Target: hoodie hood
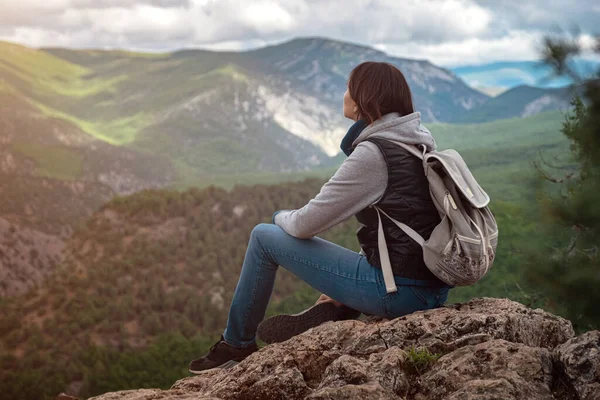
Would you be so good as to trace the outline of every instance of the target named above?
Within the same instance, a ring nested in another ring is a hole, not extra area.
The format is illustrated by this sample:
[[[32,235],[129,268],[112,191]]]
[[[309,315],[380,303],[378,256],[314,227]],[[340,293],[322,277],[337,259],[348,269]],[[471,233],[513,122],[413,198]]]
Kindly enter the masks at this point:
[[[371,124],[367,126],[353,142],[352,147],[356,147],[359,143],[369,138],[380,138],[412,145],[418,145],[422,144],[427,147],[427,151],[432,151],[436,149],[436,142],[428,129],[421,125],[421,116],[420,112],[416,112],[403,116],[398,113],[394,112],[385,115]]]

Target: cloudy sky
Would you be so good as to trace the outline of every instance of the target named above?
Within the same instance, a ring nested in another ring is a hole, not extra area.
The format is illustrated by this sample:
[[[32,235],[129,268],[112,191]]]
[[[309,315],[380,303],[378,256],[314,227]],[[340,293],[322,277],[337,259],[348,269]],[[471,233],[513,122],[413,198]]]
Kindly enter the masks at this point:
[[[437,64],[449,67],[506,60],[534,60],[537,56],[541,37],[560,28],[568,31],[577,26],[584,44],[591,45],[593,36],[600,33],[600,3],[596,0],[296,0],[0,0],[0,39],[36,46],[61,46],[77,48],[117,48],[137,50],[161,51],[192,47],[222,50],[243,50],[281,42],[298,36],[320,36],[373,46],[390,54],[410,58],[428,59]]]

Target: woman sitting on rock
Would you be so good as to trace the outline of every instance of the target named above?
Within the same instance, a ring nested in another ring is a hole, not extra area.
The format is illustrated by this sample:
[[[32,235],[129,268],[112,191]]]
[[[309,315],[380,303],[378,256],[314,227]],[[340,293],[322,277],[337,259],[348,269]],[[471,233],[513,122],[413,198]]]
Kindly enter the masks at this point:
[[[256,336],[268,343],[283,341],[323,322],[355,318],[361,313],[389,318],[394,318],[417,311],[438,307],[446,301],[450,287],[431,273],[424,263],[422,248],[387,218],[381,219],[397,290],[389,292],[385,286],[378,250],[378,213],[371,206],[375,204],[389,216],[408,225],[427,240],[440,218],[430,196],[428,182],[424,174],[422,161],[397,144],[425,145],[429,151],[435,149],[435,141],[429,131],[421,125],[420,113],[414,111],[411,92],[402,73],[390,63],[366,62],[357,66],[350,74],[343,102],[344,116],[356,121],[342,140],[341,148],[348,157],[333,176],[321,189],[317,196],[300,209],[277,211],[273,217],[273,224],[259,224],[252,231],[239,280],[232,301],[226,327],[219,342],[212,347],[207,355],[190,363],[189,372],[198,373],[215,368],[226,368],[236,364],[258,349],[255,340]],[[323,294],[314,306],[299,314],[275,316],[262,322],[273,288],[278,266],[282,266]],[[362,251],[358,253],[314,236],[355,215],[361,225],[357,235]]]

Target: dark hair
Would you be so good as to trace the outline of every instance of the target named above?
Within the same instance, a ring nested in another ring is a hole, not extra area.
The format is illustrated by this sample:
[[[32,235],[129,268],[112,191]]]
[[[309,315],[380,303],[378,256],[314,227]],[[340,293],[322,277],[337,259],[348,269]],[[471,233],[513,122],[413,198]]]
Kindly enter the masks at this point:
[[[348,81],[348,88],[350,96],[357,105],[358,111],[359,119],[365,119],[370,123],[391,112],[397,112],[404,116],[414,112],[411,92],[404,76],[399,69],[389,63],[381,62],[363,62],[354,68],[351,72]]]

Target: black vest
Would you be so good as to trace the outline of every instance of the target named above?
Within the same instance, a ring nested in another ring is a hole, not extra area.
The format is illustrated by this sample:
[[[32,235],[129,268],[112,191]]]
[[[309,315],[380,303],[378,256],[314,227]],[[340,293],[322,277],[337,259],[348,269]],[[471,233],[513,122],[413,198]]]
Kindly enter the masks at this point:
[[[386,189],[381,199],[375,204],[393,218],[408,225],[417,232],[426,240],[430,237],[431,233],[440,220],[439,214],[433,203],[429,191],[428,181],[424,173],[422,161],[401,147],[387,140],[379,138],[365,139],[376,144],[384,156],[388,170],[388,181]],[[436,281],[442,283],[426,266],[423,260],[423,252],[421,246],[408,236],[388,218],[382,213],[381,217],[392,269],[395,276],[415,279]],[[378,247],[378,218],[376,209],[369,207],[355,214],[358,220],[363,226],[357,230],[358,240],[370,264],[381,269]]]

